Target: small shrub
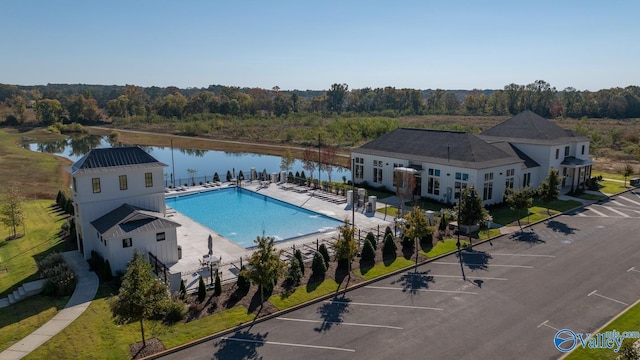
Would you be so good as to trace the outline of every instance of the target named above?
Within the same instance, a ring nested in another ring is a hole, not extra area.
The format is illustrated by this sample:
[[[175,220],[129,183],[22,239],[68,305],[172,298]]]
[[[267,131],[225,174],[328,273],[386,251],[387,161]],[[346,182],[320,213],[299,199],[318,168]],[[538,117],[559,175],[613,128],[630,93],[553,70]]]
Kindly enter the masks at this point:
[[[392,229],[388,226],[385,228],[385,232],[384,237],[385,238],[389,235],[393,235]]]
[[[375,251],[374,247],[368,238],[364,240],[364,244],[362,250],[361,260],[364,262],[371,262],[375,260]]]
[[[95,251],[93,249],[91,252],[91,258],[88,260],[90,267],[91,270],[94,271],[99,278],[103,278],[103,272],[105,267],[105,263],[103,257]]]
[[[230,182],[233,177],[232,176],[231,171],[228,170],[226,176],[226,181],[229,182]]]
[[[76,281],[76,275],[70,268],[60,253],[52,253],[37,263],[40,274],[40,278],[46,278],[47,280],[43,288],[42,292],[44,295],[57,296],[69,296],[74,292]]]
[[[313,276],[322,277],[325,275],[327,268],[326,261],[323,255],[318,251],[314,254],[314,256],[312,262],[312,272]],[[326,246],[325,249],[326,251]]]
[[[375,236],[372,232],[368,232],[366,236],[366,240],[369,240],[370,244],[372,245],[374,250],[377,250],[377,242]]]
[[[286,277],[286,281],[294,286],[298,286],[303,276],[300,263],[297,257],[295,256],[290,259],[289,268]]]
[[[318,251],[322,256],[324,260],[325,264],[325,268],[329,267],[330,257],[327,247],[324,243],[319,246],[319,250]]]
[[[187,305],[182,301],[178,299],[173,299],[168,305],[166,310],[165,321],[169,323],[175,323],[181,321],[187,313],[188,309]]]
[[[206,296],[206,287],[203,279],[201,275],[199,278],[198,295],[198,300],[200,303],[203,302]]]
[[[220,296],[222,292],[222,287],[220,278],[219,273],[220,272],[216,271],[214,286],[214,296]]]
[[[397,247],[395,243],[395,240],[391,234],[385,236],[383,247],[383,255],[388,256],[396,255]]]
[[[215,172],[213,177],[213,181],[216,182],[220,182],[220,178],[218,173],[216,172]]]
[[[300,250],[298,249],[297,249],[294,254],[294,255],[297,259],[299,262],[300,267],[302,275],[304,275],[305,270],[304,267],[304,262],[302,254]]]

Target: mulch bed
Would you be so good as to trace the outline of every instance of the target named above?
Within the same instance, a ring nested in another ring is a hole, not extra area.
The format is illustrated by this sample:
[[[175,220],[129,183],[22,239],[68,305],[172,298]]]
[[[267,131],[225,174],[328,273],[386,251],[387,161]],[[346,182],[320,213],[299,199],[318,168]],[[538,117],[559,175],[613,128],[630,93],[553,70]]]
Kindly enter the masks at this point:
[[[167,349],[165,347],[159,339],[155,338],[151,338],[146,340],[146,346],[143,347],[143,343],[140,342],[130,345],[130,354],[133,359],[138,359],[146,357],[165,350]]]

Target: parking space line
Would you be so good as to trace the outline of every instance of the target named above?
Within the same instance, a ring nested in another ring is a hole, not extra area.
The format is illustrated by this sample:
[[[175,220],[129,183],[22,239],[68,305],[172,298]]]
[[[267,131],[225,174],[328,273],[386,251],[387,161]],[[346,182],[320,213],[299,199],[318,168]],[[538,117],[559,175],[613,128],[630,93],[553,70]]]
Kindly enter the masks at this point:
[[[519,254],[499,253],[492,253],[489,255],[496,256],[512,256],[531,257],[541,257],[550,258],[554,258],[557,257],[553,255],[549,255],[529,254]]]
[[[443,311],[443,308],[425,307],[418,306],[398,305],[380,304],[368,303],[364,303],[345,301],[335,301],[327,300],[323,303],[328,303],[348,305],[367,306],[381,307],[400,308],[427,310]]]
[[[603,295],[597,293],[597,290],[595,290],[593,291],[587,295],[588,297],[592,295],[595,295],[606,299],[623,305],[628,306],[629,304],[623,302]]]
[[[426,289],[411,289],[410,291],[430,292],[447,293],[467,294],[476,295],[479,293],[475,292],[464,291],[448,290]],[[379,289],[386,290],[405,290],[405,288],[395,287],[372,286],[365,286],[365,288]]]
[[[471,278],[475,279],[484,280],[494,280],[504,281],[508,280],[505,278],[487,277],[467,276],[466,276],[467,279]],[[435,275],[429,274],[429,276],[436,277],[437,277],[458,278],[463,279],[463,275]]]
[[[276,320],[291,321],[298,322],[317,323],[334,324],[338,325],[353,326],[367,327],[380,328],[402,330],[405,328],[400,327],[383,325],[369,324],[356,323],[342,322],[336,322],[319,320],[297,319],[291,318],[277,317]]]
[[[636,272],[640,272],[640,270],[635,269],[635,267],[632,267],[626,271],[629,272],[633,272],[631,271]]]
[[[332,350],[348,352],[355,352],[355,349],[350,349],[333,347],[312,345],[298,344],[292,343],[288,343],[269,341],[262,341],[258,340],[237,338],[229,337],[222,337],[221,339],[223,340],[241,342],[257,343],[262,344],[276,345],[297,347],[312,348],[326,350]]]
[[[608,217],[607,215],[594,209],[592,205],[591,207],[588,208],[588,210],[593,212],[602,217]]]
[[[620,197],[616,198],[619,199],[627,201],[640,206],[640,202],[635,201],[627,198],[625,197]]]
[[[620,211],[615,209],[615,208],[608,207],[609,210],[618,214],[622,216],[623,217],[628,217],[626,218],[630,217],[630,216]]]
[[[471,266],[477,266],[498,267],[519,268],[524,268],[531,269],[534,267],[532,266],[516,265],[512,265],[490,264],[468,263],[463,262],[464,265]],[[458,262],[447,262],[435,261],[437,262],[432,262],[432,264],[453,265],[460,265],[460,263]]]
[[[539,328],[543,326],[548,327],[557,331],[558,331],[560,330],[550,325],[548,325],[548,321],[550,320],[545,320],[545,321],[537,326],[537,328]]]
[[[616,200],[610,200],[609,203],[615,205],[624,207],[628,207],[628,205],[623,204],[619,202]]]

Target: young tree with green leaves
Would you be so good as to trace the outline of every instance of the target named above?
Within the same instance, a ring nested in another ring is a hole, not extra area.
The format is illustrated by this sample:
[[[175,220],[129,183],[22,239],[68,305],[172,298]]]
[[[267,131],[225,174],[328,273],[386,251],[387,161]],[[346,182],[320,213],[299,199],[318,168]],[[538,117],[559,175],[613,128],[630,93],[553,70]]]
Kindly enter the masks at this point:
[[[533,196],[534,192],[532,188],[528,187],[524,187],[516,190],[511,189],[507,189],[507,192],[505,194],[505,200],[510,209],[517,212],[518,224],[522,232],[522,227],[520,219],[522,210],[528,211],[528,208],[532,206],[533,200]]]
[[[283,270],[283,264],[280,258],[282,250],[275,250],[275,239],[271,237],[260,236],[255,239],[256,249],[251,255],[248,262],[250,267],[244,270],[244,274],[250,281],[259,286],[261,299],[261,304],[264,303],[264,288],[272,289]]]
[[[348,220],[345,219],[344,224],[339,229],[341,235],[334,244],[336,261],[338,261],[338,265],[343,268],[346,267],[346,270],[351,271],[351,263],[355,257],[358,251],[358,245],[354,237],[355,230],[349,225]]]
[[[547,211],[549,216],[551,215],[550,210],[548,206],[552,201],[555,201],[560,194],[560,190],[559,187],[561,182],[559,174],[557,170],[552,168],[545,179],[540,185],[537,192],[542,202],[547,205]]]
[[[10,238],[14,239],[18,237],[17,228],[25,225],[25,217],[23,209],[23,200],[16,187],[10,187],[0,199],[1,200],[0,211],[0,222],[11,230],[11,234]]]
[[[483,207],[482,199],[478,194],[474,187],[464,189],[461,193],[460,206],[458,210],[459,218],[458,231],[460,231],[460,226],[463,225],[472,226],[477,224],[486,217],[487,210]],[[471,231],[468,231],[468,236],[470,247],[472,246]]]
[[[429,221],[426,217],[423,210],[420,207],[416,206],[405,216],[406,223],[403,227],[404,236],[415,241],[415,249],[416,253],[415,266],[416,272],[417,270],[419,247],[419,242],[424,238],[433,233],[433,227],[430,226]]]
[[[295,162],[295,159],[289,146],[285,146],[284,149],[281,159],[280,170],[289,172],[292,168]],[[285,179],[281,179],[282,182]]]
[[[632,165],[627,163],[621,172],[624,178],[624,186],[626,189],[627,178],[634,174],[634,169]]]
[[[125,274],[118,295],[114,297],[110,304],[111,311],[116,324],[122,324],[139,321],[142,337],[143,347],[146,345],[143,320],[151,318],[156,315],[161,314],[170,302],[167,285],[158,280],[153,273],[151,265],[146,259],[144,255],[134,249],[134,254]]]

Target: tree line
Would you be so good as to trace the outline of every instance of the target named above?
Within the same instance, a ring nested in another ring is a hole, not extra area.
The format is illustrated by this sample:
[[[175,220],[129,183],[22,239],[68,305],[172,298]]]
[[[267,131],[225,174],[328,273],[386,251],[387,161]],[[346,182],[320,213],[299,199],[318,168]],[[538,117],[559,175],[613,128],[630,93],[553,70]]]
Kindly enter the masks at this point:
[[[526,85],[509,84],[498,90],[432,90],[398,89],[394,87],[350,89],[347,84],[333,83],[327,91],[301,90],[284,91],[275,86],[271,89],[248,88],[214,85],[204,88],[151,87],[103,85],[61,84],[51,84],[40,86],[23,86],[0,84],[0,103],[4,103],[11,111],[4,119],[19,124],[27,120],[27,108],[33,108],[37,120],[46,126],[65,120],[72,122],[93,123],[109,118],[114,119],[141,118],[149,121],[162,119],[197,120],[210,114],[241,117],[285,117],[291,114],[319,114],[324,117],[333,114],[348,114],[392,117],[431,114],[472,115],[513,115],[528,109],[548,118],[562,117],[579,118],[640,118],[640,87],[632,86],[591,91],[579,91],[571,87],[559,91],[542,79]]]

